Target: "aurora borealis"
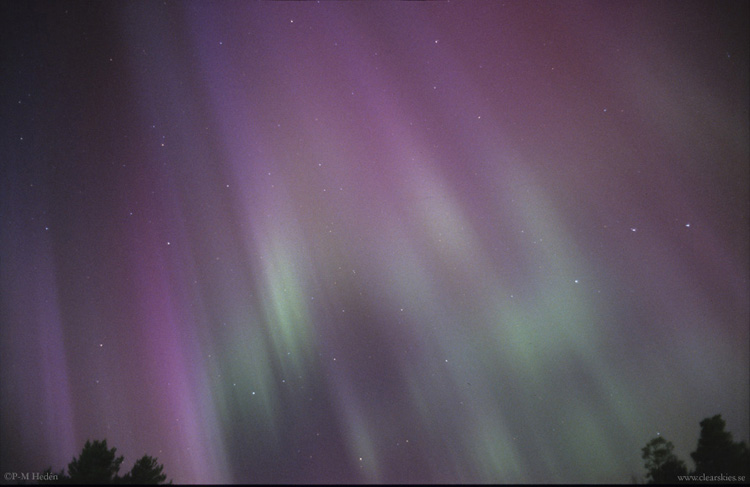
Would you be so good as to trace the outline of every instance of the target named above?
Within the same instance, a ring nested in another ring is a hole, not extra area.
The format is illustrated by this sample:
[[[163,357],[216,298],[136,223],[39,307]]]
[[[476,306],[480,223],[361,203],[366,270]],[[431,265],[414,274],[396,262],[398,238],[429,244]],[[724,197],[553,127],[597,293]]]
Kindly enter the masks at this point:
[[[749,39],[747,2],[61,2],[2,2],[2,138],[0,185],[0,466],[3,472],[60,470],[79,452],[87,439],[105,439],[125,456],[124,471],[142,454],[156,456],[175,483],[464,482],[626,482],[643,472],[640,448],[657,433],[674,442],[678,455],[687,460],[697,441],[700,419],[720,413],[737,440],[748,440],[750,383]]]

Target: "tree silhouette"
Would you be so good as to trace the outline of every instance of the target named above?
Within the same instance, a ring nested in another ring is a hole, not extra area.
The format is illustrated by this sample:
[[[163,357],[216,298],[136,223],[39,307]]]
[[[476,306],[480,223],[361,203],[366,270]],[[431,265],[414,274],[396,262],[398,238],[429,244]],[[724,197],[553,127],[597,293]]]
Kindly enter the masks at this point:
[[[732,434],[724,430],[726,424],[719,414],[700,422],[701,432],[696,450],[690,454],[696,468],[689,475],[684,462],[676,457],[672,452],[673,444],[661,437],[653,438],[642,450],[642,457],[645,461],[647,483],[674,483],[678,481],[678,476],[684,475],[717,477],[722,476],[745,476],[743,480],[747,480],[750,468],[750,452],[745,442],[733,443]]]
[[[79,457],[74,459],[68,465],[68,475],[71,482],[82,484],[96,484],[113,483],[116,477],[124,457],[116,457],[116,448],[108,449],[107,445],[106,440],[92,442],[87,441]]]
[[[106,440],[87,441],[79,457],[72,460],[68,465],[68,476],[63,470],[55,475],[50,467],[43,472],[41,483],[102,484],[160,484],[165,482],[166,476],[163,472],[163,465],[159,464],[156,458],[145,455],[136,461],[132,469],[122,477],[117,476],[124,456],[116,457],[116,448],[109,449]],[[43,480],[53,476],[55,480]]]
[[[692,452],[691,456],[696,465],[695,474],[704,474],[714,476],[723,475],[748,475],[748,466],[750,462],[747,445],[743,442],[737,443],[733,442],[731,433],[724,430],[726,424],[719,414],[700,422],[701,432],[696,451]]]
[[[162,473],[163,469],[163,465],[159,465],[156,458],[144,455],[141,459],[137,460],[130,472],[123,477],[123,482],[130,484],[158,484],[163,483],[166,479],[166,475]]]
[[[642,457],[645,461],[645,466],[647,470],[646,477],[649,483],[674,483],[677,479],[677,475],[685,475],[689,472],[684,462],[676,457],[672,452],[674,447],[672,443],[661,437],[656,437],[649,442],[642,450]]]

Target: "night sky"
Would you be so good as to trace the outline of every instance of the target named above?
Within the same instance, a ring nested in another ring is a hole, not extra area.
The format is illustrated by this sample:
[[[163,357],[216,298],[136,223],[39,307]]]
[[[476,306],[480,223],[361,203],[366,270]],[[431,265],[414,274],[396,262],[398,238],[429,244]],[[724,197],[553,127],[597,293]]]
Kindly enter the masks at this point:
[[[156,456],[174,482],[627,482],[644,472],[640,449],[657,434],[674,442],[677,454],[689,462],[703,418],[721,413],[736,440],[749,439],[750,271],[748,85],[748,2],[248,2],[12,2],[0,3],[2,134],[0,181],[0,471],[27,472],[64,468],[88,439],[105,439],[125,457],[122,473],[142,454]]]

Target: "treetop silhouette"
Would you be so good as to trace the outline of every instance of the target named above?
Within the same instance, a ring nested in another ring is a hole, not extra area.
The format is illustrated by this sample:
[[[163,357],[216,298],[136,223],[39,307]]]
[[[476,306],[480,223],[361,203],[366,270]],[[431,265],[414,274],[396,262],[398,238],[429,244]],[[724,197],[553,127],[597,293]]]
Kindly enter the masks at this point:
[[[724,430],[726,424],[719,414],[711,418],[707,418],[700,422],[701,433],[696,450],[690,454],[696,466],[696,472],[714,476],[723,474],[734,473],[747,476],[750,463],[747,446],[744,442],[734,443],[730,432]]]
[[[96,484],[163,484],[166,480],[166,476],[163,472],[163,465],[159,464],[156,458],[145,455],[136,461],[131,471],[121,477],[117,474],[125,457],[116,455],[116,448],[108,448],[106,439],[86,442],[80,455],[68,464],[68,475],[62,470],[56,475],[56,479],[45,483]],[[43,473],[52,474],[52,470],[49,468]]]
[[[673,454],[673,444],[662,437],[657,437],[648,442],[642,450],[642,454],[647,472],[646,477],[648,483],[675,483],[679,481],[695,481],[704,479],[691,478],[677,478],[682,476],[709,477],[713,480],[719,480],[721,476],[728,476],[737,477],[737,480],[746,482],[750,473],[750,451],[744,441],[737,443],[733,441],[731,433],[725,430],[726,423],[719,414],[700,422],[701,430],[700,437],[695,451],[690,454],[696,468],[689,472],[684,462]]]
[[[649,442],[642,450],[642,457],[645,461],[645,466],[647,470],[647,479],[649,483],[668,483],[676,481],[678,475],[687,475],[688,471],[684,462],[676,457],[672,452],[674,447],[672,443],[661,437],[656,437]]]

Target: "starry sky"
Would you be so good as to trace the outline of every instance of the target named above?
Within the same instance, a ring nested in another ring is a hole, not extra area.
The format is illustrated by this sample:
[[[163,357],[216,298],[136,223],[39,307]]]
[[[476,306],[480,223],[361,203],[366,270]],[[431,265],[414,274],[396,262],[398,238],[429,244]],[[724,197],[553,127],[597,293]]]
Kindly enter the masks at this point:
[[[88,439],[105,439],[125,457],[123,472],[142,454],[157,456],[174,482],[379,482],[624,482],[644,473],[639,449],[658,434],[674,442],[677,454],[689,462],[703,417],[722,414],[736,439],[748,439],[750,291],[749,237],[748,2],[488,2],[35,2],[1,3],[2,162],[0,172],[0,470],[22,472],[64,468]]]

